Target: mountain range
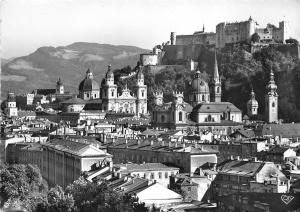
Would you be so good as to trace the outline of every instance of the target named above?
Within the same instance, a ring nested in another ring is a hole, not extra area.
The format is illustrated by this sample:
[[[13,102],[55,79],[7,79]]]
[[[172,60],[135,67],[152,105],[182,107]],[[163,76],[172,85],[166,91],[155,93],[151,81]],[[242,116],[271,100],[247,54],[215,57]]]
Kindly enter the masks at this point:
[[[107,70],[107,65],[111,64],[113,69],[119,69],[126,66],[135,66],[139,58],[139,54],[150,50],[148,50],[133,46],[115,45],[81,42],[77,42],[67,46],[53,47],[40,47],[34,52],[28,55],[7,60],[7,59],[2,60],[1,89],[1,99],[4,99],[8,91],[11,91],[17,93],[26,93],[38,88],[55,88],[58,78],[60,78],[65,86],[65,90],[74,93],[78,93],[78,85],[85,76],[87,69],[90,69],[94,74],[95,80],[100,83]]]

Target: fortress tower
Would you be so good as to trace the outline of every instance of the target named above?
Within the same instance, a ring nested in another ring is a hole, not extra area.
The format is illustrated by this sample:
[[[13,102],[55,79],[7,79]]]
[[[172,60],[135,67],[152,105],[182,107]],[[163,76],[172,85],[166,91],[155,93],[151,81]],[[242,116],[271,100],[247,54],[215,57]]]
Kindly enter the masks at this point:
[[[213,83],[212,81],[213,89],[213,95],[212,95],[214,103],[215,102],[221,102],[221,93],[222,95],[221,88],[221,82],[218,70],[218,66],[217,62],[216,51],[215,53],[215,57],[214,68]]]
[[[277,86],[275,83],[273,70],[271,68],[270,75],[270,80],[267,85],[266,87],[268,92],[265,96],[265,118],[268,123],[278,122],[278,101]]]

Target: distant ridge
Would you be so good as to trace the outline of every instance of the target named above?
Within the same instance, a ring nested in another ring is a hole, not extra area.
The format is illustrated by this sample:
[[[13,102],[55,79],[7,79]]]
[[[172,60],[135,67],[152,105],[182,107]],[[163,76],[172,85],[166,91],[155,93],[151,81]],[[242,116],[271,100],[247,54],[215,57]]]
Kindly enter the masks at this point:
[[[34,89],[39,88],[54,88],[59,77],[62,79],[66,90],[77,93],[78,91],[78,86],[84,75],[87,68],[90,68],[93,72],[96,80],[100,83],[102,78],[105,74],[108,64],[112,65],[113,69],[121,68],[128,65],[131,66],[135,66],[139,58],[139,54],[149,50],[133,46],[91,43],[83,42],[75,42],[75,43],[65,46],[54,47],[50,46],[39,47],[36,51],[26,56],[14,58],[10,60],[4,59],[2,62],[1,89],[2,93],[1,98],[4,99],[8,91],[12,91],[16,93],[21,93],[30,92]]]

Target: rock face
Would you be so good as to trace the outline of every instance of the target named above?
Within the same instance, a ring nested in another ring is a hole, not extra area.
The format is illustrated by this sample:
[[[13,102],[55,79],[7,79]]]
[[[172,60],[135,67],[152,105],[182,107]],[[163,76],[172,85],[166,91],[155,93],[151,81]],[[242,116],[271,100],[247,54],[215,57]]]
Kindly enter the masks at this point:
[[[26,56],[15,58],[9,61],[4,61],[2,64],[1,86],[2,94],[1,98],[4,99],[8,91],[12,91],[16,93],[21,93],[30,92],[34,89],[39,88],[54,88],[59,77],[61,78],[66,90],[73,92],[78,92],[78,86],[80,82],[84,77],[85,73],[88,68],[94,73],[95,79],[100,84],[101,80],[105,74],[108,64],[111,64],[114,70],[128,65],[131,66],[135,66],[139,58],[139,54],[148,50],[132,46],[119,46],[103,44],[79,42],[69,45],[55,48],[53,47],[42,47],[38,49],[33,53]]]

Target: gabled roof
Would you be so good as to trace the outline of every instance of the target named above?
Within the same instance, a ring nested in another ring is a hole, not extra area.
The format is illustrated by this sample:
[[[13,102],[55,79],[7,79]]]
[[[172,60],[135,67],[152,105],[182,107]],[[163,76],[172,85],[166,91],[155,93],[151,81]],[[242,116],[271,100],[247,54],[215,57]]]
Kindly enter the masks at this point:
[[[51,140],[51,142],[44,143],[41,145],[45,146],[50,147],[63,152],[67,152],[75,155],[82,156],[112,156],[102,150],[98,149],[95,147],[86,143],[76,142],[75,142],[68,140],[61,139],[57,139],[55,140]]]
[[[154,183],[138,193],[137,194],[137,195],[141,201],[146,200],[150,201],[153,200],[177,200],[181,201],[182,200],[182,196],[179,194],[173,191],[158,183]]]

